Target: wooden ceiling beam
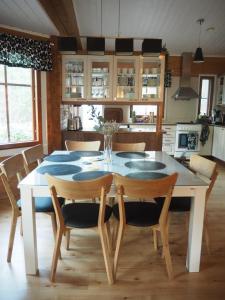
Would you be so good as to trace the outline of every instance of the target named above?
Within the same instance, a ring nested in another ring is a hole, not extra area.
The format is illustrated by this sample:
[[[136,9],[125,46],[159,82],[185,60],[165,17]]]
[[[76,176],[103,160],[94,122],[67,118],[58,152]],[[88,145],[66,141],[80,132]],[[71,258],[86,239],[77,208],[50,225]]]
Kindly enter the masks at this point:
[[[76,37],[77,41],[78,50],[82,50],[82,46],[76,16],[72,0],[38,0],[41,5],[55,26],[59,32],[60,36],[72,36]]]

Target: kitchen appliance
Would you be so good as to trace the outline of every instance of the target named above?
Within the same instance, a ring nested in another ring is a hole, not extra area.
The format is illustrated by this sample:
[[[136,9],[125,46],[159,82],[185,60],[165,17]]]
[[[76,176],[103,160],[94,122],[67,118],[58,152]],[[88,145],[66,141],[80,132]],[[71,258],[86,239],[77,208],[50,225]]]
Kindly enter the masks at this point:
[[[223,118],[224,120],[223,115],[220,110],[214,109],[213,120],[215,124],[222,124],[223,122]]]
[[[67,129],[70,130],[79,131],[77,130],[82,130],[82,124],[81,119],[79,115],[79,107],[77,106],[71,106],[70,109],[67,125]]]
[[[195,124],[183,123],[185,124],[178,123],[176,127],[176,131],[175,150],[174,157],[182,157],[189,158],[193,154],[198,154],[200,150],[200,137],[202,126],[201,124]]]
[[[182,53],[182,71],[180,79],[180,86],[173,96],[174,99],[177,100],[189,100],[193,98],[198,98],[198,95],[191,86],[191,71],[192,57],[192,53],[185,52],[187,53]]]

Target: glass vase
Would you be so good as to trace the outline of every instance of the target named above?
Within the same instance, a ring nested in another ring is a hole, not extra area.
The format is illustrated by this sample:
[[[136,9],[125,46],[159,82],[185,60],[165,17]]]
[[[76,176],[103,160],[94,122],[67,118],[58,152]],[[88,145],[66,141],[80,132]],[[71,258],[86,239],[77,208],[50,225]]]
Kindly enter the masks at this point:
[[[110,163],[112,160],[112,134],[104,134],[104,158],[107,163]]]

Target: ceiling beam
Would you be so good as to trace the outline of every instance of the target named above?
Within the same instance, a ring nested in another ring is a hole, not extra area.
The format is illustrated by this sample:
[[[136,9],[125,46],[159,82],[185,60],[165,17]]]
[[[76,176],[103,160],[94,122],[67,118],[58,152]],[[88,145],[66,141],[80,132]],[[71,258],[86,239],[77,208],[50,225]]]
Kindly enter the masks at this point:
[[[72,0],[38,0],[41,5],[59,32],[60,36],[72,36],[76,37],[77,41],[77,45],[79,50],[82,50],[82,46],[76,16]]]

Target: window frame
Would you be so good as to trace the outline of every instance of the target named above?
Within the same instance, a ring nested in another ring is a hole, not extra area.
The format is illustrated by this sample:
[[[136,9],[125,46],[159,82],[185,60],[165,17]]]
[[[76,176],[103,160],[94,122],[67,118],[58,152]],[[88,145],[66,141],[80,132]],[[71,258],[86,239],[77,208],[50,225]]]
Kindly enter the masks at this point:
[[[42,143],[42,128],[41,123],[42,125],[41,110],[41,72],[33,69],[31,71],[32,81],[31,85],[32,91],[32,101],[33,123],[33,132],[34,140],[32,141],[13,142],[11,143],[0,144],[0,150],[17,148],[28,147],[36,145],[40,143]],[[9,120],[8,99],[8,86],[29,86],[26,84],[20,84],[12,83],[8,84],[7,81],[7,67],[8,66],[4,65],[4,83],[1,83],[2,86],[4,86],[5,90],[6,111],[7,125],[7,130],[9,130]]]
[[[210,81],[209,86],[209,95],[207,105],[207,115],[211,115],[212,107],[213,107],[213,103],[215,84],[215,76],[213,75],[200,75],[199,78],[199,93],[198,110],[198,116],[200,113],[202,94],[201,95],[202,87],[203,80],[207,79],[208,80]]]

